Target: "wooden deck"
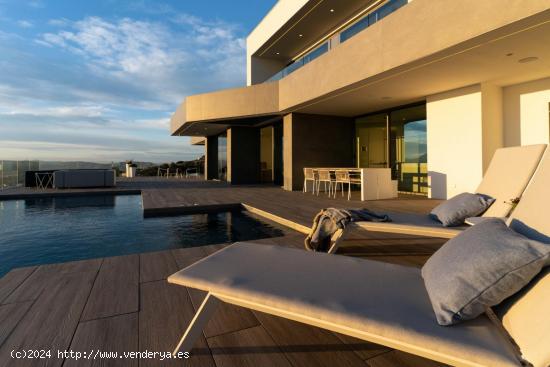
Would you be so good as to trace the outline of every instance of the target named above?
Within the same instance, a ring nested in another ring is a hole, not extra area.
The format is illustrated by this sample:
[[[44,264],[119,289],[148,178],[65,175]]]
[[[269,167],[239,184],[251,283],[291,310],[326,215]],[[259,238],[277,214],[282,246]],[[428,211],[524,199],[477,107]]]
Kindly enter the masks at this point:
[[[15,269],[0,279],[0,366],[236,366],[436,366],[440,364],[383,347],[294,322],[228,305],[221,307],[208,325],[188,360],[171,361],[155,359],[90,359],[58,358],[57,351],[69,350],[89,353],[97,350],[123,352],[170,352],[200,304],[204,293],[168,284],[165,280],[167,276],[226,245],[215,245]],[[378,210],[426,212],[438,202],[416,198],[364,203],[353,201],[328,199],[295,192],[289,193],[274,187],[230,187],[224,184],[162,183],[146,182],[138,187],[142,192],[145,209],[165,209],[169,214],[186,207],[243,203],[303,225],[309,225],[312,217],[321,208],[330,206],[351,207],[367,207]],[[343,248],[341,253],[419,267],[443,240],[365,233],[361,240]],[[287,228],[284,236],[254,241],[260,243],[302,248],[304,235]],[[12,359],[12,350],[52,350],[52,359]]]

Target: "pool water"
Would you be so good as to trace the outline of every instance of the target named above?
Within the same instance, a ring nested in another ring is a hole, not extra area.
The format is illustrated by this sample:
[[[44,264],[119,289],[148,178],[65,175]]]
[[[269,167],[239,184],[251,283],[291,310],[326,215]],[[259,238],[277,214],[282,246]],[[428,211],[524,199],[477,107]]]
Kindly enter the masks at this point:
[[[141,195],[129,195],[127,196],[101,196],[46,198],[9,201],[0,201],[0,276],[17,267],[145,252],[274,237],[283,235],[282,229],[260,221],[243,212],[225,212],[221,213],[164,217],[144,218],[141,203]]]

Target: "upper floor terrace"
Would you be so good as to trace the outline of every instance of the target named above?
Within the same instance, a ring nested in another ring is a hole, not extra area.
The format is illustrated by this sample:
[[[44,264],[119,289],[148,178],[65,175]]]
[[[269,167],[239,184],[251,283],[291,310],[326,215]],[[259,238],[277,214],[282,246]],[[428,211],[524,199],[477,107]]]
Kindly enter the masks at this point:
[[[334,24],[327,21],[323,29],[318,27],[325,20],[324,13],[333,14],[338,11],[337,2],[326,1],[296,1],[293,16],[283,16],[281,8],[286,1],[279,2],[251,34],[247,41],[249,86],[187,97],[172,118],[172,134],[204,136],[217,134],[233,124],[255,124],[289,112],[297,112],[345,116],[355,116],[390,107],[424,100],[427,96],[482,82],[488,82],[502,86],[547,76],[550,50],[545,39],[550,30],[550,3],[546,0],[536,0],[525,2],[490,0],[479,2],[474,0],[444,1],[415,0],[408,2],[346,1],[347,15]],[[323,52],[318,51],[324,41],[331,45]],[[265,82],[278,72],[280,79]],[[301,68],[291,66],[303,59]],[[382,11],[389,3],[392,11]],[[536,62],[523,62],[532,56]],[[289,59],[295,61],[286,69]],[[270,69],[265,65],[276,65]],[[281,63],[274,63],[280,57]]]

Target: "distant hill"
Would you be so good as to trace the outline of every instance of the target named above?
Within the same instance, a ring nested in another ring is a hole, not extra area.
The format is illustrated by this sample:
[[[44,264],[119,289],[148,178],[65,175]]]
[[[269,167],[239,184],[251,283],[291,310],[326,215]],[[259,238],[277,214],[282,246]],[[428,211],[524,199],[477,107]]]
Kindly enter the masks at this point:
[[[126,170],[125,169],[125,162],[99,163],[95,162],[79,161],[40,161],[40,170],[63,169],[105,169],[116,168],[122,171]],[[141,169],[149,168],[157,164],[150,162],[133,162]]]

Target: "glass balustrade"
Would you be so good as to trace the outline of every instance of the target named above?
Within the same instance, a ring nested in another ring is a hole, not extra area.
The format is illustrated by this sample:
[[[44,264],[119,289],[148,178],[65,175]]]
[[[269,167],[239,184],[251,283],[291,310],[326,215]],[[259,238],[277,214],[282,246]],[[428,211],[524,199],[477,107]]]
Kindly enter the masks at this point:
[[[316,48],[304,56],[290,64],[280,71],[268,79],[267,82],[277,81],[285,77],[318,57],[325,53],[329,50],[329,42],[327,41]]]
[[[28,160],[0,160],[0,190],[25,186],[26,173],[30,171],[72,169],[108,169],[113,168],[119,163],[102,163],[76,162],[50,161]]]
[[[341,44],[359,33],[382,19],[408,3],[410,0],[390,0],[375,10],[365,15],[338,34],[339,39]],[[266,80],[266,82],[271,82],[280,80],[330,50],[330,42],[327,41],[308,53],[304,56],[296,60]]]

